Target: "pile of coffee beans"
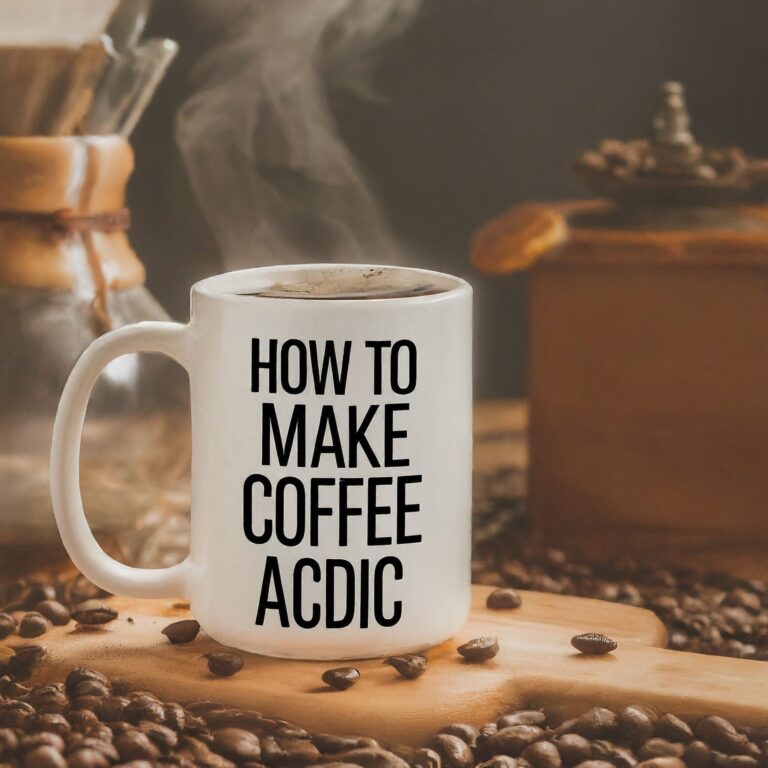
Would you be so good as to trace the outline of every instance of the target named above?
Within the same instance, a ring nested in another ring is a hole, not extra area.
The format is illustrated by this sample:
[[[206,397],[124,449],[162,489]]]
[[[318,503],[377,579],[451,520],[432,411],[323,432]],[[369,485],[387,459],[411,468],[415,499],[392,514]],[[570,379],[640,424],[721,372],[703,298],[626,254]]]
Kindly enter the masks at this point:
[[[768,728],[739,729],[722,717],[712,716],[686,720],[671,713],[659,713],[648,707],[633,704],[617,712],[600,706],[592,708],[575,718],[558,722],[539,709],[517,710],[477,727],[465,724],[455,724],[444,727],[420,750],[393,749],[413,766],[421,768],[528,768],[761,768],[768,763]]]
[[[598,706],[562,723],[538,709],[515,710],[483,725],[447,724],[420,748],[398,745],[383,745],[371,738],[310,733],[296,724],[207,700],[182,704],[164,701],[146,691],[135,691],[113,682],[94,670],[80,667],[72,670],[62,682],[29,687],[7,675],[0,677],[0,765],[4,768],[145,768],[164,766],[219,768],[300,768],[307,766],[378,768],[623,768],[763,768],[768,762],[768,728],[738,728],[721,717],[713,716],[690,720],[637,705],[614,711]]]
[[[768,768],[768,728],[740,728],[718,716],[689,719],[637,705],[615,711],[597,706],[566,722],[538,709],[519,709],[485,724],[448,723],[419,748],[381,744],[370,738],[310,733],[296,724],[207,700],[182,704],[164,701],[146,691],[136,691],[87,668],[76,668],[58,683],[30,686],[35,666],[46,663],[46,634],[52,627],[78,623],[85,629],[110,622],[118,616],[104,593],[80,575],[63,578],[26,579],[0,584],[0,768],[148,768],[155,766],[242,768],[506,768]],[[671,648],[768,660],[768,587],[764,582],[658,566],[624,558],[598,567],[584,564],[555,549],[531,550],[525,543],[524,475],[509,467],[477,484],[473,571],[474,581],[501,587],[488,604],[495,610],[515,610],[525,598],[516,589],[529,589],[603,599],[653,609],[668,626]],[[220,677],[236,674],[243,668],[244,657],[225,648],[201,657],[201,670]],[[483,663],[499,652],[496,637],[475,638],[456,650],[469,663]],[[425,656],[407,655],[387,659],[394,676],[416,679],[428,669]],[[201,628],[192,619],[170,623],[163,631],[170,645],[193,642]],[[339,691],[354,685],[360,676],[354,667],[327,669],[322,682]],[[616,645],[609,637],[589,635],[573,638],[573,646],[583,653],[609,653]],[[24,642],[11,650],[1,640],[16,633]]]
[[[208,699],[182,705],[161,700],[148,692],[127,690],[90,668],[74,668],[61,683],[28,687],[6,675],[0,678],[0,764],[5,768],[108,768],[113,765],[134,768],[165,766],[220,768],[275,766],[293,767],[337,763],[366,768],[409,768],[406,762],[371,739],[311,733],[287,721],[266,717],[255,711],[230,708]]]
[[[15,633],[24,638],[36,638],[42,636],[54,626],[64,626],[73,621],[84,626],[100,626],[117,619],[118,612],[103,599],[108,595],[80,574],[64,578],[36,579],[17,579],[0,585],[0,641]]]
[[[518,469],[507,467],[495,473],[476,477],[473,580],[478,583],[608,600],[654,610],[667,627],[670,647],[674,649],[768,661],[768,585],[764,581],[743,579],[723,574],[671,568],[621,557],[598,566],[585,564],[556,549],[532,550],[525,541],[525,478]]]

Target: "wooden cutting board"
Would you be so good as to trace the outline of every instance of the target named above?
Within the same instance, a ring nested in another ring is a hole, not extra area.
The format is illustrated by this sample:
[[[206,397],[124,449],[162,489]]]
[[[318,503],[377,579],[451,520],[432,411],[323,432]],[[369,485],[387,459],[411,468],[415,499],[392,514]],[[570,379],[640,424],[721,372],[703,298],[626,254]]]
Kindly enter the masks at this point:
[[[354,662],[363,674],[357,685],[341,693],[324,687],[319,677],[333,663],[280,660],[247,654],[245,668],[232,678],[216,679],[209,674],[202,654],[220,648],[202,632],[192,644],[171,646],[160,631],[174,618],[188,617],[188,611],[173,601],[145,601],[114,598],[121,617],[100,631],[58,627],[41,639],[50,648],[47,663],[40,665],[33,682],[57,680],[73,666],[85,665],[181,704],[198,699],[213,699],[234,707],[256,709],[266,715],[288,719],[314,731],[367,735],[389,742],[420,745],[441,726],[451,722],[483,723],[519,705],[543,706],[564,717],[599,703],[611,707],[642,702],[684,715],[721,714],[746,725],[768,722],[768,666],[764,663],[665,650],[665,629],[653,612],[596,600],[522,591],[523,606],[511,611],[491,611],[484,606],[490,588],[475,586],[471,618],[457,637],[427,652],[430,667],[423,677],[410,682],[376,659]],[[475,636],[496,634],[502,650],[493,661],[470,665],[456,654],[456,645]],[[620,642],[615,653],[602,657],[578,656],[569,644],[574,633],[601,631]],[[12,644],[30,642],[14,638]]]

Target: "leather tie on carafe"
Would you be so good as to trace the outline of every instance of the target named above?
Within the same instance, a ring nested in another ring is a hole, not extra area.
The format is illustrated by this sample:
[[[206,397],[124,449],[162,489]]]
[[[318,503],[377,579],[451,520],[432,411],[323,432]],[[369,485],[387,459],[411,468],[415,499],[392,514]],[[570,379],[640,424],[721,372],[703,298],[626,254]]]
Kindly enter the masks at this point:
[[[86,290],[92,293],[93,319],[99,332],[112,328],[107,299],[108,292],[144,285],[144,267],[131,248],[126,235],[131,217],[124,204],[125,185],[133,169],[133,154],[129,145],[118,136],[100,137],[22,137],[0,138],[0,287],[60,291]]]

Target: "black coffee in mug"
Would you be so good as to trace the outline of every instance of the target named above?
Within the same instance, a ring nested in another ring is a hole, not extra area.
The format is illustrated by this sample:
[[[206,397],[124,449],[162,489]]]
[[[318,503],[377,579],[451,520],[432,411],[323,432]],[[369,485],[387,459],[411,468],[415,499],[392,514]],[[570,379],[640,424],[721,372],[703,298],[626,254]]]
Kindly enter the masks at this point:
[[[415,281],[412,275],[404,277],[403,273],[395,269],[357,270],[321,270],[308,269],[305,275],[300,274],[289,281],[276,283],[257,290],[240,293],[238,295],[264,298],[310,300],[348,300],[399,299],[434,295],[445,291],[446,287],[427,279]]]

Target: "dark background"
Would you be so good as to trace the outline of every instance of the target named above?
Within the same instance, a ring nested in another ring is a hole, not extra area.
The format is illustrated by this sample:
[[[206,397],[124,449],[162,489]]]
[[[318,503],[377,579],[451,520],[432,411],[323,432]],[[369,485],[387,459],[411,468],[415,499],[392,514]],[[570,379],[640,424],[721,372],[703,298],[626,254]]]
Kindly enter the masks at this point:
[[[391,224],[418,264],[467,276],[475,287],[477,312],[476,384],[478,397],[517,396],[525,392],[525,277],[490,278],[476,273],[467,263],[468,244],[475,228],[516,201],[554,199],[577,194],[569,178],[568,163],[575,153],[607,136],[622,138],[645,136],[660,81],[677,78],[686,85],[694,133],[703,144],[739,144],[752,153],[768,155],[768,3],[763,0],[428,0],[413,25],[382,53],[374,82],[384,100],[373,102],[341,98],[333,102],[340,130],[359,158]],[[151,23],[150,33],[171,36],[181,43],[182,51],[136,132],[137,168],[129,193],[134,215],[133,242],[148,267],[150,288],[173,315],[185,318],[191,282],[221,269],[214,244],[188,186],[173,138],[174,113],[188,93],[188,68],[206,44],[184,11],[184,0],[162,0]]]

